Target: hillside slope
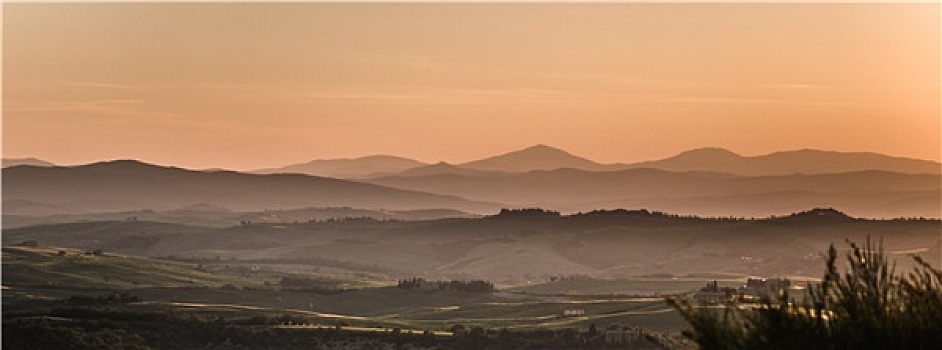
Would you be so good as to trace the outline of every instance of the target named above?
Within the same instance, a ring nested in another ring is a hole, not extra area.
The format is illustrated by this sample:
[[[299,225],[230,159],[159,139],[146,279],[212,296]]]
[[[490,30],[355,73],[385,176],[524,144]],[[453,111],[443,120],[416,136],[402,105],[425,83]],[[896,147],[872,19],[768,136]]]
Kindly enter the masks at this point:
[[[373,184],[295,174],[256,175],[225,171],[196,171],[177,168],[156,166],[135,161],[123,160],[72,167],[49,167],[19,166],[3,169],[3,200],[17,200],[69,208],[74,212],[142,209],[167,210],[195,204],[210,204],[241,211],[314,207],[353,207],[370,209],[375,208],[403,210],[440,208],[453,209],[476,213],[495,212],[500,206],[496,204],[470,201],[454,196],[423,193],[418,191],[395,189]]]
[[[747,157],[719,148],[703,148],[684,152],[672,157],[660,160],[621,165],[625,169],[650,168],[673,171],[694,171],[723,172],[741,175],[755,176],[768,175],[843,173],[874,170],[912,174],[939,174],[942,170],[942,163],[911,158],[895,157],[869,152],[841,152],[807,149],[777,152],[765,155]]]
[[[940,258],[939,221],[879,221],[854,219],[836,212],[812,211],[777,219],[755,220],[704,219],[675,217],[640,211],[611,211],[568,216],[539,215],[533,216],[511,214],[485,218],[406,222],[359,220],[291,225],[282,224],[208,228],[141,222],[94,222],[41,226],[4,230],[4,246],[34,239],[41,244],[146,256],[219,257],[232,263],[259,261],[317,265],[326,262],[350,270],[396,278],[414,277],[467,279],[484,278],[505,285],[517,285],[548,280],[552,276],[584,275],[601,278],[641,277],[650,275],[691,276],[820,276],[826,246],[849,239],[861,242],[868,236],[884,240],[888,252],[900,262],[899,269],[905,269],[912,263],[907,254],[916,253],[935,263]]]
[[[382,155],[376,155],[350,159],[319,159],[304,163],[288,165],[283,167],[257,170],[251,173],[264,174],[290,173],[339,178],[357,178],[376,173],[394,173],[417,167],[423,166],[428,164],[402,157]]]
[[[457,165],[462,168],[484,171],[515,172],[524,172],[538,170],[551,170],[565,168],[588,170],[602,170],[606,166],[574,155],[560,149],[544,145],[535,145],[525,149]]]

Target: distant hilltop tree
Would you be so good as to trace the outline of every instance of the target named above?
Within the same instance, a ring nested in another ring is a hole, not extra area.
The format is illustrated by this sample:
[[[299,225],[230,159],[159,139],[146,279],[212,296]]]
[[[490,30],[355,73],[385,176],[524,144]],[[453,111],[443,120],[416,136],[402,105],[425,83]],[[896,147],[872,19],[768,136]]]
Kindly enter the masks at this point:
[[[784,217],[774,218],[772,219],[783,222],[834,222],[855,221],[857,219],[850,216],[845,213],[833,208],[814,208],[814,209],[798,212]]]
[[[658,212],[653,213],[646,209],[629,210],[625,209],[621,209],[607,210],[601,209],[599,210],[594,210],[587,213],[580,213],[579,216],[620,216],[643,217],[651,216],[655,215],[660,216],[664,216],[664,213]]]
[[[556,218],[560,218],[561,216],[560,212],[556,211],[547,210],[540,208],[508,209],[504,208],[496,215],[491,217],[501,219],[535,219]]]

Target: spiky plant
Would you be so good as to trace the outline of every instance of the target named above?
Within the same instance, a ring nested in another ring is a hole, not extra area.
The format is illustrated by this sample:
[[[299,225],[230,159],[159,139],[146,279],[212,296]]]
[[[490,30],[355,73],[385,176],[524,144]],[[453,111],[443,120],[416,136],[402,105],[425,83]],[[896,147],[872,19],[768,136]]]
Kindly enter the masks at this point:
[[[749,307],[732,302],[719,309],[694,304],[685,298],[668,300],[690,323],[693,328],[691,336],[704,350],[717,349],[938,349],[942,341],[942,273],[918,256],[913,257],[917,265],[907,274],[896,274],[894,265],[886,258],[881,243],[875,248],[869,237],[864,248],[848,240],[851,250],[847,255],[848,269],[843,274],[838,271],[836,249],[831,244],[826,263],[827,271],[820,284],[808,284],[808,296],[797,301],[786,292]]]

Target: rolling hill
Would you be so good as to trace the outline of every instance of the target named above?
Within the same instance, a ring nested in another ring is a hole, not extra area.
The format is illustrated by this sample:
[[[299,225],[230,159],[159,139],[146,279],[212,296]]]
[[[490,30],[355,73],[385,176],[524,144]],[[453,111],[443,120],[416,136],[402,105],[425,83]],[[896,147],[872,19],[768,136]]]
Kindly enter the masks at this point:
[[[220,228],[156,223],[117,221],[58,224],[4,230],[3,245],[9,245],[32,239],[43,245],[70,247],[87,251],[97,249],[129,255],[193,257],[212,259],[218,256],[229,264],[291,263],[341,268],[350,273],[380,274],[388,278],[414,277],[460,279],[484,278],[503,285],[518,285],[549,280],[551,276],[584,275],[597,278],[618,278],[660,275],[679,277],[708,275],[741,278],[749,276],[801,276],[820,277],[823,255],[829,244],[836,243],[840,249],[845,239],[861,242],[868,236],[884,239],[885,248],[904,270],[913,263],[907,255],[914,252],[935,263],[940,258],[939,220],[860,220],[832,210],[818,209],[772,219],[754,220],[706,219],[673,216],[644,211],[601,211],[575,215],[530,215],[509,212],[486,218],[404,222],[400,221],[358,220],[295,224],[258,224]]]
[[[942,176],[934,174],[905,174],[880,171],[865,171],[831,174],[804,175],[800,174],[750,177],[710,172],[675,172],[645,168],[605,172],[570,169],[479,175],[436,174],[421,176],[395,176],[370,179],[372,183],[399,188],[454,195],[475,200],[505,203],[520,207],[535,206],[553,208],[569,212],[584,211],[601,208],[644,207],[667,211],[712,216],[762,217],[819,206],[837,206],[859,216],[880,217],[942,216],[939,199]]]
[[[497,204],[471,201],[453,196],[424,193],[350,181],[296,174],[274,174],[270,175],[248,174],[226,171],[195,171],[177,168],[157,166],[129,160],[122,160],[71,167],[51,167],[19,166],[3,169],[3,197],[5,201],[16,200],[65,207],[71,212],[120,211],[140,209],[168,210],[195,204],[210,204],[241,211],[314,207],[339,207],[344,206],[371,209],[407,210],[444,208],[476,213],[491,213],[501,207]]]
[[[505,172],[495,171],[489,171],[477,170],[443,162],[435,164],[417,167],[394,174],[382,173],[373,174],[366,179],[389,176],[400,176],[405,177],[449,174],[469,176],[495,175],[502,174]]]
[[[218,271],[206,271],[187,264],[118,255],[108,253],[96,255],[73,249],[44,247],[3,247],[4,286],[19,288],[30,286],[81,288],[95,288],[182,287],[218,287],[227,284],[250,285],[261,285],[261,282],[231,274],[222,274]]]
[[[395,173],[422,166],[427,164],[407,158],[383,155],[376,155],[350,159],[319,159],[304,163],[289,165],[283,167],[257,170],[252,172],[258,174],[268,174],[289,173],[304,174],[316,176],[339,178],[358,178],[377,173]]]
[[[624,169],[651,168],[673,171],[695,171],[722,172],[750,176],[800,174],[815,174],[838,173],[874,170],[912,174],[939,174],[942,170],[942,164],[936,162],[909,158],[893,157],[875,153],[863,152],[838,152],[807,149],[790,151],[777,152],[766,155],[746,157],[721,148],[703,148],[687,151],[666,159],[622,165]]]
[[[565,151],[545,145],[536,145],[521,150],[457,165],[462,168],[484,171],[496,171],[513,173],[540,170],[551,170],[565,168],[588,170],[604,170],[605,166],[587,159],[573,155]]]

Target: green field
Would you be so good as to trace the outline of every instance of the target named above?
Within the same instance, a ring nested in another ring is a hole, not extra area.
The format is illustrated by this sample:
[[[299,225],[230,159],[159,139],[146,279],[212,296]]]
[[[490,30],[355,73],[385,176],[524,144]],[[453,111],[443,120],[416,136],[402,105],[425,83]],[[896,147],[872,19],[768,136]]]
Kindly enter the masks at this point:
[[[249,286],[263,284],[260,280],[195,267],[191,265],[158,260],[112,254],[92,254],[73,249],[37,247],[4,247],[3,252],[3,284],[8,287],[12,285],[81,288],[133,288],[156,287],[218,287],[228,284]]]
[[[539,295],[540,286],[487,293],[464,292],[449,290],[412,290],[393,287],[375,287],[377,281],[352,280],[331,276],[337,288],[333,290],[285,290],[277,286],[277,279],[290,274],[268,270],[252,271],[234,271],[192,264],[109,254],[94,255],[75,250],[35,247],[9,247],[3,249],[3,305],[5,312],[19,313],[68,306],[67,299],[75,295],[95,297],[114,291],[127,292],[142,298],[143,302],[114,306],[121,309],[140,311],[173,311],[231,319],[286,315],[301,317],[309,324],[373,327],[397,327],[405,329],[445,331],[457,324],[473,327],[521,329],[554,328],[624,325],[638,325],[675,334],[687,326],[684,320],[660,298],[617,297],[607,295],[592,295],[598,280],[580,295]],[[562,317],[563,309],[583,309],[586,315],[578,317]]]
[[[509,288],[508,291],[542,295],[603,295],[626,296],[665,296],[686,293],[702,287],[706,282],[715,280],[700,278],[633,278],[611,279],[586,279],[558,281]],[[745,283],[745,279],[715,279],[721,287],[738,287]]]

